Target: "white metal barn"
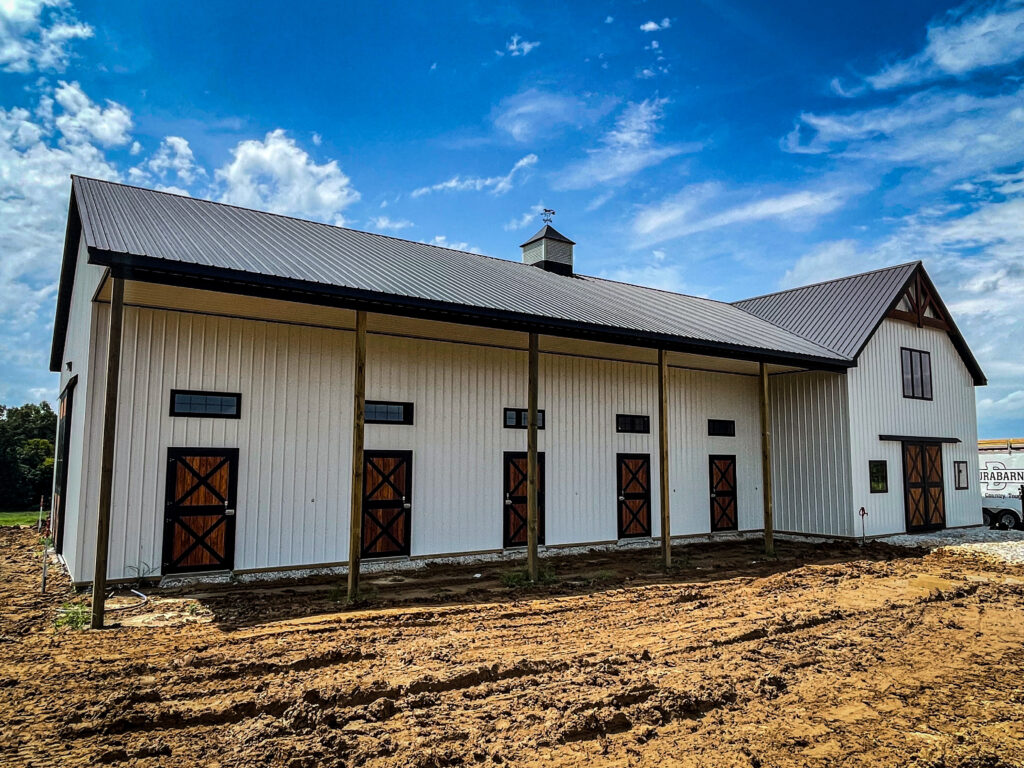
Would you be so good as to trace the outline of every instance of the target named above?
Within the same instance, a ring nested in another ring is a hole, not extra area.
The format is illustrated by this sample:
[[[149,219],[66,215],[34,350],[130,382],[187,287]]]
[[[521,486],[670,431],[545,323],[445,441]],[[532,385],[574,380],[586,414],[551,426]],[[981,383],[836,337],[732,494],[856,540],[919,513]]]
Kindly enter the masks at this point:
[[[342,566],[350,561],[350,510],[361,510],[351,549],[356,557],[426,558],[503,552],[528,542],[528,435],[536,434],[537,536],[542,549],[660,538],[664,519],[673,537],[762,530],[772,508],[777,531],[835,536],[860,536],[862,506],[868,535],[981,523],[974,391],[985,379],[920,262],[730,304],[574,274],[573,244],[548,225],[525,245],[520,263],[75,176],[56,313],[51,369],[62,374],[53,522],[56,547],[76,584],[92,581],[97,551],[111,580],[203,571],[248,572]],[[536,386],[537,430],[528,429],[530,389]]]

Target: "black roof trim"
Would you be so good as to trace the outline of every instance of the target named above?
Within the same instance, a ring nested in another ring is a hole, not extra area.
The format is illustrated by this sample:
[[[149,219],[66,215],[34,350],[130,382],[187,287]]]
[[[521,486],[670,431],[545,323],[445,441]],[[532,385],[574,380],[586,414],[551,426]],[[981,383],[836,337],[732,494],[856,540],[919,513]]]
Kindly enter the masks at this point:
[[[77,263],[77,252],[81,235],[81,221],[78,210],[76,195],[71,191],[66,230],[54,323],[54,334],[52,338],[49,368],[51,372],[60,372],[63,361],[66,333],[70,310],[71,298]]]
[[[495,328],[614,343],[693,354],[730,357],[736,359],[844,373],[853,363],[844,360],[701,340],[562,319],[344,287],[197,264],[192,264],[108,251],[89,247],[89,263],[109,266],[112,275],[128,279],[290,301],[450,322],[457,322]]]
[[[961,443],[961,439],[953,437],[928,437],[914,436],[892,435],[879,435],[879,440],[884,441],[907,442],[927,442],[934,443],[957,444]]]

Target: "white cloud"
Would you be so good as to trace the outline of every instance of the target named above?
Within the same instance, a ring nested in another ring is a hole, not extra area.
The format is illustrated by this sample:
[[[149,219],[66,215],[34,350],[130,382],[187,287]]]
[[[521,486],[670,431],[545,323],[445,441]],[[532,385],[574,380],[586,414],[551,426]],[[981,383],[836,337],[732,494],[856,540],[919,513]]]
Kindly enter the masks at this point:
[[[219,200],[241,206],[268,210],[278,213],[343,224],[342,210],[361,198],[335,160],[319,165],[280,128],[267,133],[263,141],[251,140],[241,141],[231,152],[233,160],[218,169],[214,175],[223,188]]]
[[[538,159],[537,155],[531,153],[518,160],[509,172],[503,176],[483,177],[469,177],[455,176],[443,182],[415,189],[410,195],[415,198],[434,192],[447,191],[482,191],[486,190],[496,195],[504,194],[512,189],[516,178],[521,172],[537,163]]]
[[[188,141],[182,137],[167,136],[162,141],[156,153],[142,164],[129,172],[134,181],[144,183],[149,182],[151,174],[161,181],[166,181],[173,177],[185,185],[190,185],[200,177],[206,176],[206,170],[198,165]],[[165,187],[164,191],[173,191]]]
[[[617,118],[615,126],[603,137],[599,148],[588,150],[586,159],[571,164],[552,182],[557,189],[582,189],[609,183],[622,183],[641,170],[683,153],[700,151],[700,143],[679,144],[658,146],[653,139],[659,130],[666,99],[650,99],[639,103],[630,103]]]
[[[429,244],[454,250],[465,251],[480,254],[480,249],[474,246],[470,246],[467,242],[449,242],[446,236],[442,235],[438,235],[429,241],[420,241]]]
[[[1010,0],[980,9],[975,5],[965,5],[948,13],[942,21],[930,24],[927,31],[927,43],[924,49],[913,57],[893,63],[875,75],[867,78],[867,82],[873,87],[880,90],[895,88],[948,76],[961,77],[977,70],[1009,64],[1024,57],[1024,5],[1018,0]]]
[[[117,180],[120,174],[88,132],[78,135],[78,140],[70,141],[59,132],[46,95],[33,110],[20,107],[0,108],[0,358],[5,362],[5,375],[0,378],[0,402],[15,403],[29,395],[36,397],[41,390],[53,394],[53,377],[46,372],[57,280],[65,232],[71,173]]]
[[[547,92],[533,88],[503,99],[494,111],[492,118],[495,127],[511,136],[517,142],[527,142],[556,133],[566,125],[579,125],[591,122],[601,114],[602,108],[590,110],[581,100],[573,96]]]
[[[586,205],[585,209],[587,212],[591,212],[600,208],[614,196],[614,191],[608,190],[595,197]]]
[[[130,111],[122,105],[110,100],[106,101],[106,107],[100,107],[87,96],[77,82],[67,83],[60,81],[53,97],[65,113],[56,118],[56,125],[69,143],[84,143],[93,141],[104,147],[118,146],[128,143],[131,139],[129,132],[133,125]]]
[[[955,91],[930,90],[904,98],[892,105],[840,114],[803,114],[793,131],[783,140],[782,147],[790,152],[818,154],[827,153],[888,166],[913,166],[929,171],[933,184],[944,184],[1024,160],[1024,87],[1010,93],[982,96]]]
[[[382,215],[370,219],[370,223],[373,228],[379,230],[389,230],[396,231],[415,226],[412,222],[404,219],[394,220],[387,216]]]
[[[0,71],[27,73],[37,70],[63,71],[67,65],[70,54],[69,48],[72,41],[92,37],[93,28],[77,20],[69,7],[67,0],[3,0],[0,4]]]
[[[667,260],[664,251],[653,251],[648,258],[636,261],[628,265],[618,267],[614,269],[601,271],[598,276],[610,280],[680,293],[686,292],[687,288],[682,268],[677,262]]]
[[[645,32],[654,32],[670,28],[671,23],[669,18],[663,18],[660,23],[654,20],[648,21],[641,25],[640,29]]]
[[[798,226],[807,226],[821,216],[838,209],[854,190],[823,186],[821,190],[804,190],[769,197],[737,200],[737,194],[726,190],[721,184],[711,182],[692,185],[665,201],[641,208],[633,222],[632,228],[640,243],[654,243],[727,226],[743,225],[763,220],[778,220]]]
[[[496,51],[498,56],[504,56],[506,52],[511,56],[526,56],[534,49],[540,46],[540,42],[533,42],[524,40],[520,35],[514,34],[506,44],[505,51]]]
[[[536,221],[545,208],[542,202],[532,206],[520,216],[507,222],[503,227],[505,231],[514,231],[522,229],[530,225],[530,223]]]
[[[604,23],[606,24],[610,24],[614,22],[614,17],[610,16],[606,16]]]

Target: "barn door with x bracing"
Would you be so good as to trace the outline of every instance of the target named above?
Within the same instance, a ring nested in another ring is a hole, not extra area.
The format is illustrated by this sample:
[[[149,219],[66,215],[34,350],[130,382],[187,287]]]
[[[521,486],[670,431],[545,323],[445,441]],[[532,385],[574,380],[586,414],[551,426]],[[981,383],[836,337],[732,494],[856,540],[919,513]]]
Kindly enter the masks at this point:
[[[504,484],[503,519],[503,544],[505,548],[524,546],[528,545],[527,515],[527,454],[523,452],[505,452],[503,468]],[[544,453],[538,452],[538,544],[544,544]]]
[[[738,528],[736,489],[736,456],[713,455],[709,457],[710,461],[710,489],[711,531],[735,530]]]
[[[362,556],[367,558],[410,555],[410,533],[412,462],[412,451],[365,451],[364,456],[364,488],[362,534]]]
[[[945,526],[944,491],[942,463],[942,446],[938,443],[904,442],[903,446],[906,523],[908,533],[940,529]]]
[[[238,449],[205,449],[169,448],[168,456],[163,555],[163,574],[233,569],[237,483]]]
[[[618,535],[619,539],[638,537],[649,537],[651,533],[650,455],[646,454],[617,454],[618,514]]]

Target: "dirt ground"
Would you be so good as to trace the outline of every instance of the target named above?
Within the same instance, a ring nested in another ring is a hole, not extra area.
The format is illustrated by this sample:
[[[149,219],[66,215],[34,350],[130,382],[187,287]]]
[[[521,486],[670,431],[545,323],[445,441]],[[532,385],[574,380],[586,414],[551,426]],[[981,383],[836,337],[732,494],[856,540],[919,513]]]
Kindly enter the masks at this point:
[[[143,608],[116,615],[117,627],[98,632],[53,626],[58,607],[74,597],[60,578],[41,596],[35,531],[0,529],[0,766],[398,766],[501,765],[562,766],[1024,766],[1024,569],[882,545],[780,543],[777,560],[764,560],[755,541],[677,548],[678,567],[669,576],[659,573],[653,551],[599,554],[546,561],[552,583],[529,589],[507,585],[515,564],[436,569],[398,576],[367,576],[368,604],[346,611],[333,583],[207,590],[201,594],[162,594]]]

